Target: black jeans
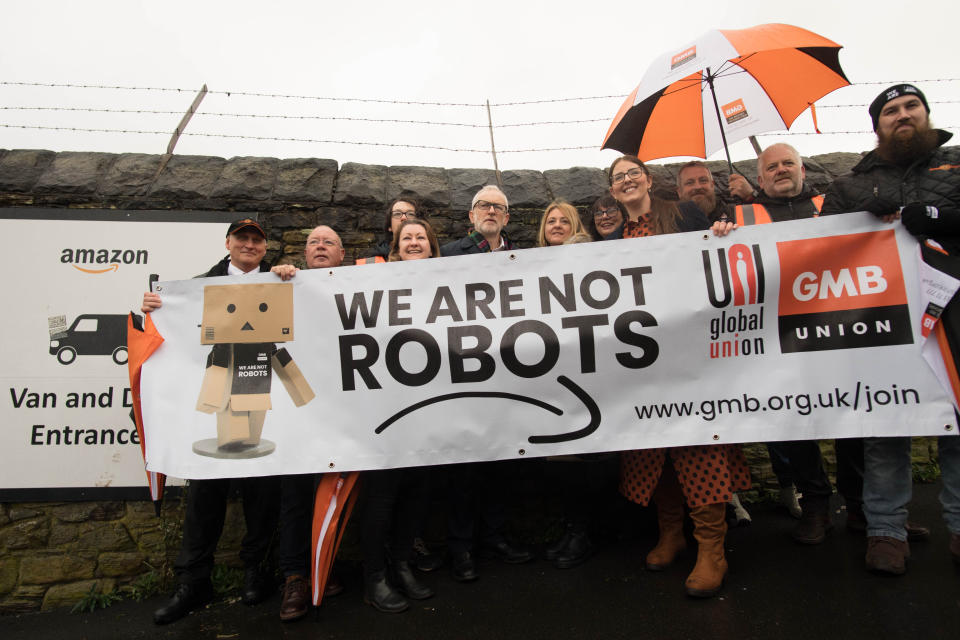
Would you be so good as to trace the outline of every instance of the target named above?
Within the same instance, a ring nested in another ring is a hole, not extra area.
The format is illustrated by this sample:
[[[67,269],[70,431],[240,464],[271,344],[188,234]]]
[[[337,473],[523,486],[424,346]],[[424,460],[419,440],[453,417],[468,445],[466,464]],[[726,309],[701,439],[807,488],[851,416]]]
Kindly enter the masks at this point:
[[[368,577],[386,569],[387,557],[395,561],[408,562],[412,559],[414,538],[418,533],[425,517],[428,505],[428,469],[420,467],[369,471],[364,473],[364,502],[361,526],[361,548],[363,556],[364,575]]]
[[[209,581],[214,563],[214,554],[223,529],[231,479],[190,480],[181,547],[174,564],[174,570],[179,582],[193,584]],[[240,556],[246,566],[256,566],[264,560],[278,523],[280,483],[279,476],[239,478],[246,532],[241,542]]]
[[[279,554],[279,567],[284,577],[298,575],[310,577],[312,522],[316,486],[319,478],[318,474],[283,475],[280,480],[281,491],[279,517],[280,521]]]

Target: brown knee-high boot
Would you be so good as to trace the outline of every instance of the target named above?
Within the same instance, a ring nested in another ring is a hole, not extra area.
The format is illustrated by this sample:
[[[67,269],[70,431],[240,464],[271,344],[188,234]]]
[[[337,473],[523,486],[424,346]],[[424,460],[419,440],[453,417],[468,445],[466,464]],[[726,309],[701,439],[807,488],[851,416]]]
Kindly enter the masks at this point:
[[[665,460],[661,477],[653,495],[653,500],[657,509],[659,533],[657,545],[646,555],[646,568],[653,571],[661,571],[667,568],[675,559],[678,554],[687,547],[683,531],[684,501],[680,486],[672,465],[669,460]]]
[[[724,554],[724,543],[727,526],[725,518],[725,503],[717,503],[691,508],[691,517],[694,523],[694,536],[698,543],[698,553],[697,562],[694,569],[685,582],[687,594],[696,597],[713,597],[718,593],[723,583],[727,570],[727,564]]]

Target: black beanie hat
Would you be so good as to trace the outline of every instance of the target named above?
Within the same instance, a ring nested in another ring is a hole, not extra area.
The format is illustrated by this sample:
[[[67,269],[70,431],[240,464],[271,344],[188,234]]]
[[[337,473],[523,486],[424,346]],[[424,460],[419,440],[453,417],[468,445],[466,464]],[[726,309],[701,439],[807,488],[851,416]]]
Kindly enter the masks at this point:
[[[885,104],[892,100],[905,95],[915,95],[920,99],[929,115],[930,109],[924,94],[915,86],[911,84],[899,84],[890,87],[879,94],[869,106],[869,113],[872,119],[873,131],[877,130],[880,113]]]

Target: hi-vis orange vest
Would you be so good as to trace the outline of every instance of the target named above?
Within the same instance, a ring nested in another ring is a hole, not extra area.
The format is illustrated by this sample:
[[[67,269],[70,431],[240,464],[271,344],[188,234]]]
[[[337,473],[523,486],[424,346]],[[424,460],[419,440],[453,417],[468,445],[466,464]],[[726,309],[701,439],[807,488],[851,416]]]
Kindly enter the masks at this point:
[[[735,206],[735,221],[738,226],[772,223],[772,220],[766,208],[761,204],[748,204]],[[817,211],[816,217],[821,209],[824,199],[823,195],[817,195],[810,199]]]
[[[373,264],[378,263],[383,263],[387,261],[384,257],[378,255],[371,258],[360,258],[355,261],[355,265]]]

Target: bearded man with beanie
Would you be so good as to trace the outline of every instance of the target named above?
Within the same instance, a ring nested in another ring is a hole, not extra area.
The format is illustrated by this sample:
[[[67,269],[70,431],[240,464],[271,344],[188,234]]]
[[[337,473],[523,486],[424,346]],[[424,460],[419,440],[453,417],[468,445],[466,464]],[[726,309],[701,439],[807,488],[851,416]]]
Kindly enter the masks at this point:
[[[933,240],[945,253],[924,247],[924,257],[956,277],[960,277],[960,204],[960,148],[944,146],[953,134],[930,126],[928,102],[921,90],[912,84],[897,84],[883,91],[870,103],[869,112],[879,143],[849,173],[836,179],[827,192],[821,213],[825,215],[866,210],[888,222],[901,219],[903,225],[922,242]],[[868,545],[865,561],[867,570],[896,575],[904,574],[910,553],[905,527],[912,486],[911,449],[909,436],[866,439],[864,443],[864,510],[867,522]],[[955,562],[960,563],[960,437],[940,436],[938,445],[943,487],[940,496],[945,521],[951,535],[949,548]],[[960,355],[960,315],[955,298],[945,308],[941,319],[955,363]]]

